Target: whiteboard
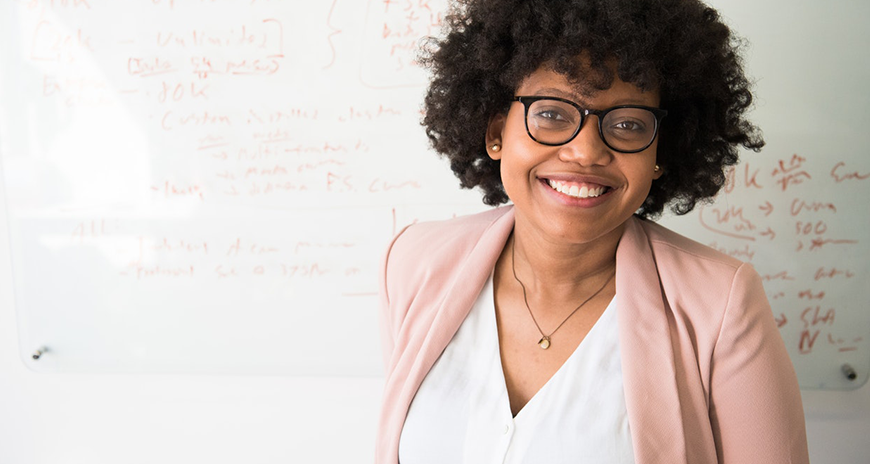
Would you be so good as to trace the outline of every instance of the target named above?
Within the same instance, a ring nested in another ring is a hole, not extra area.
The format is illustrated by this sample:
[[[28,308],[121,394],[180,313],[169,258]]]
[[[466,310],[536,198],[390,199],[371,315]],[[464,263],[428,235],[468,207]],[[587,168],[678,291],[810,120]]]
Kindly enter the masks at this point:
[[[376,273],[381,252],[391,236],[405,224],[484,210],[477,193],[460,190],[446,163],[430,150],[419,122],[427,75],[413,61],[418,38],[438,33],[444,1],[135,0],[26,0],[0,5],[0,159],[9,219],[22,358],[33,370],[59,372],[175,372],[314,375],[378,375],[380,371],[377,320]],[[769,142],[762,154],[746,154],[717,202],[682,218],[664,217],[665,225],[753,264],[766,279],[765,286],[803,388],[850,389],[865,383],[870,370],[867,243],[870,164],[866,158],[869,61],[842,45],[869,43],[860,21],[870,10],[858,1],[822,6],[791,4],[787,20],[771,6],[719,1],[716,5],[741,34],[751,39],[747,67],[757,79],[758,105],[753,114]],[[857,379],[850,381],[841,372],[845,363],[853,367]],[[45,354],[36,362],[30,355],[44,347]]]

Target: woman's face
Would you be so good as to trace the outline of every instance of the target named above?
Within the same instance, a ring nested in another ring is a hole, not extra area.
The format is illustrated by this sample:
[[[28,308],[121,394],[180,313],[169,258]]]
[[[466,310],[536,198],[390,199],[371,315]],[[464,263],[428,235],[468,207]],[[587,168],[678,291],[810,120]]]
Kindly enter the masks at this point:
[[[648,195],[652,181],[661,175],[655,171],[657,141],[639,153],[620,153],[608,148],[599,136],[597,116],[586,116],[580,131],[574,139],[562,146],[545,146],[531,139],[526,130],[524,105],[515,101],[507,114],[492,118],[487,133],[487,149],[491,158],[501,161],[501,176],[506,192],[516,207],[517,227],[532,228],[535,233],[557,242],[591,244],[602,238],[618,239],[622,233],[624,224],[642,204]],[[642,91],[633,85],[615,79],[611,87],[590,96],[581,94],[563,75],[543,67],[524,80],[516,91],[516,96],[547,96],[568,99],[585,109],[602,110],[619,105],[637,105],[659,107],[658,91]],[[500,143],[500,151],[492,150],[493,143]]]

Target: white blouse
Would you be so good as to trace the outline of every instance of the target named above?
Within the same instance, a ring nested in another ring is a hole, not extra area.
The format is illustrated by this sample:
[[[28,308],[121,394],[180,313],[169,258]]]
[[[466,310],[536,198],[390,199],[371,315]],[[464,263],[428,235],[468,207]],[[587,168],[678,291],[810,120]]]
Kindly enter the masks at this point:
[[[476,464],[493,464],[634,463],[633,453],[624,397],[616,318],[617,309],[612,301],[576,350],[553,376],[529,401],[516,416],[512,416],[500,358],[491,276],[468,316],[423,381],[410,407],[400,439],[399,460],[401,464],[455,463]]]

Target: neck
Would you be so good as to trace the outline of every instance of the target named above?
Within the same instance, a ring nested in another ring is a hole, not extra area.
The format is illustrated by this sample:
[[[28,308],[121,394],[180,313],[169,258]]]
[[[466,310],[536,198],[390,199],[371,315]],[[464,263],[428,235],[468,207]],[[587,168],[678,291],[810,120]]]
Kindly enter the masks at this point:
[[[513,267],[527,289],[545,300],[576,300],[579,296],[587,295],[593,287],[597,288],[615,272],[616,250],[623,228],[589,242],[575,243],[554,240],[550,237],[542,236],[518,221],[505,249],[513,256],[503,256],[502,262]]]

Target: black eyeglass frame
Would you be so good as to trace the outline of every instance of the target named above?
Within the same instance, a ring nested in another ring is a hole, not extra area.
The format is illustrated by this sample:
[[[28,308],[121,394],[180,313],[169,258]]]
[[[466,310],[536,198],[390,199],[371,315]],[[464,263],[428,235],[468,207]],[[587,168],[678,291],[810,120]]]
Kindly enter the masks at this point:
[[[524,116],[525,124],[528,136],[537,143],[548,146],[560,146],[569,143],[578,135],[582,128],[585,121],[589,115],[594,115],[598,117],[598,127],[600,139],[610,149],[620,153],[637,153],[645,150],[650,147],[657,138],[662,119],[668,114],[667,110],[639,105],[621,105],[601,110],[595,110],[583,108],[575,102],[563,98],[547,96],[515,96],[512,101],[516,101],[522,103],[524,107]],[[602,122],[605,116],[612,110],[631,108],[648,110],[655,116],[655,126],[653,135],[647,145],[642,148],[635,150],[627,151],[616,148],[610,145],[604,136]],[[566,141],[559,143],[548,143],[537,140],[532,134],[529,128],[528,117],[530,108],[533,103],[542,100],[553,100],[563,102],[569,104],[578,110],[580,117],[580,122],[572,135]]]

